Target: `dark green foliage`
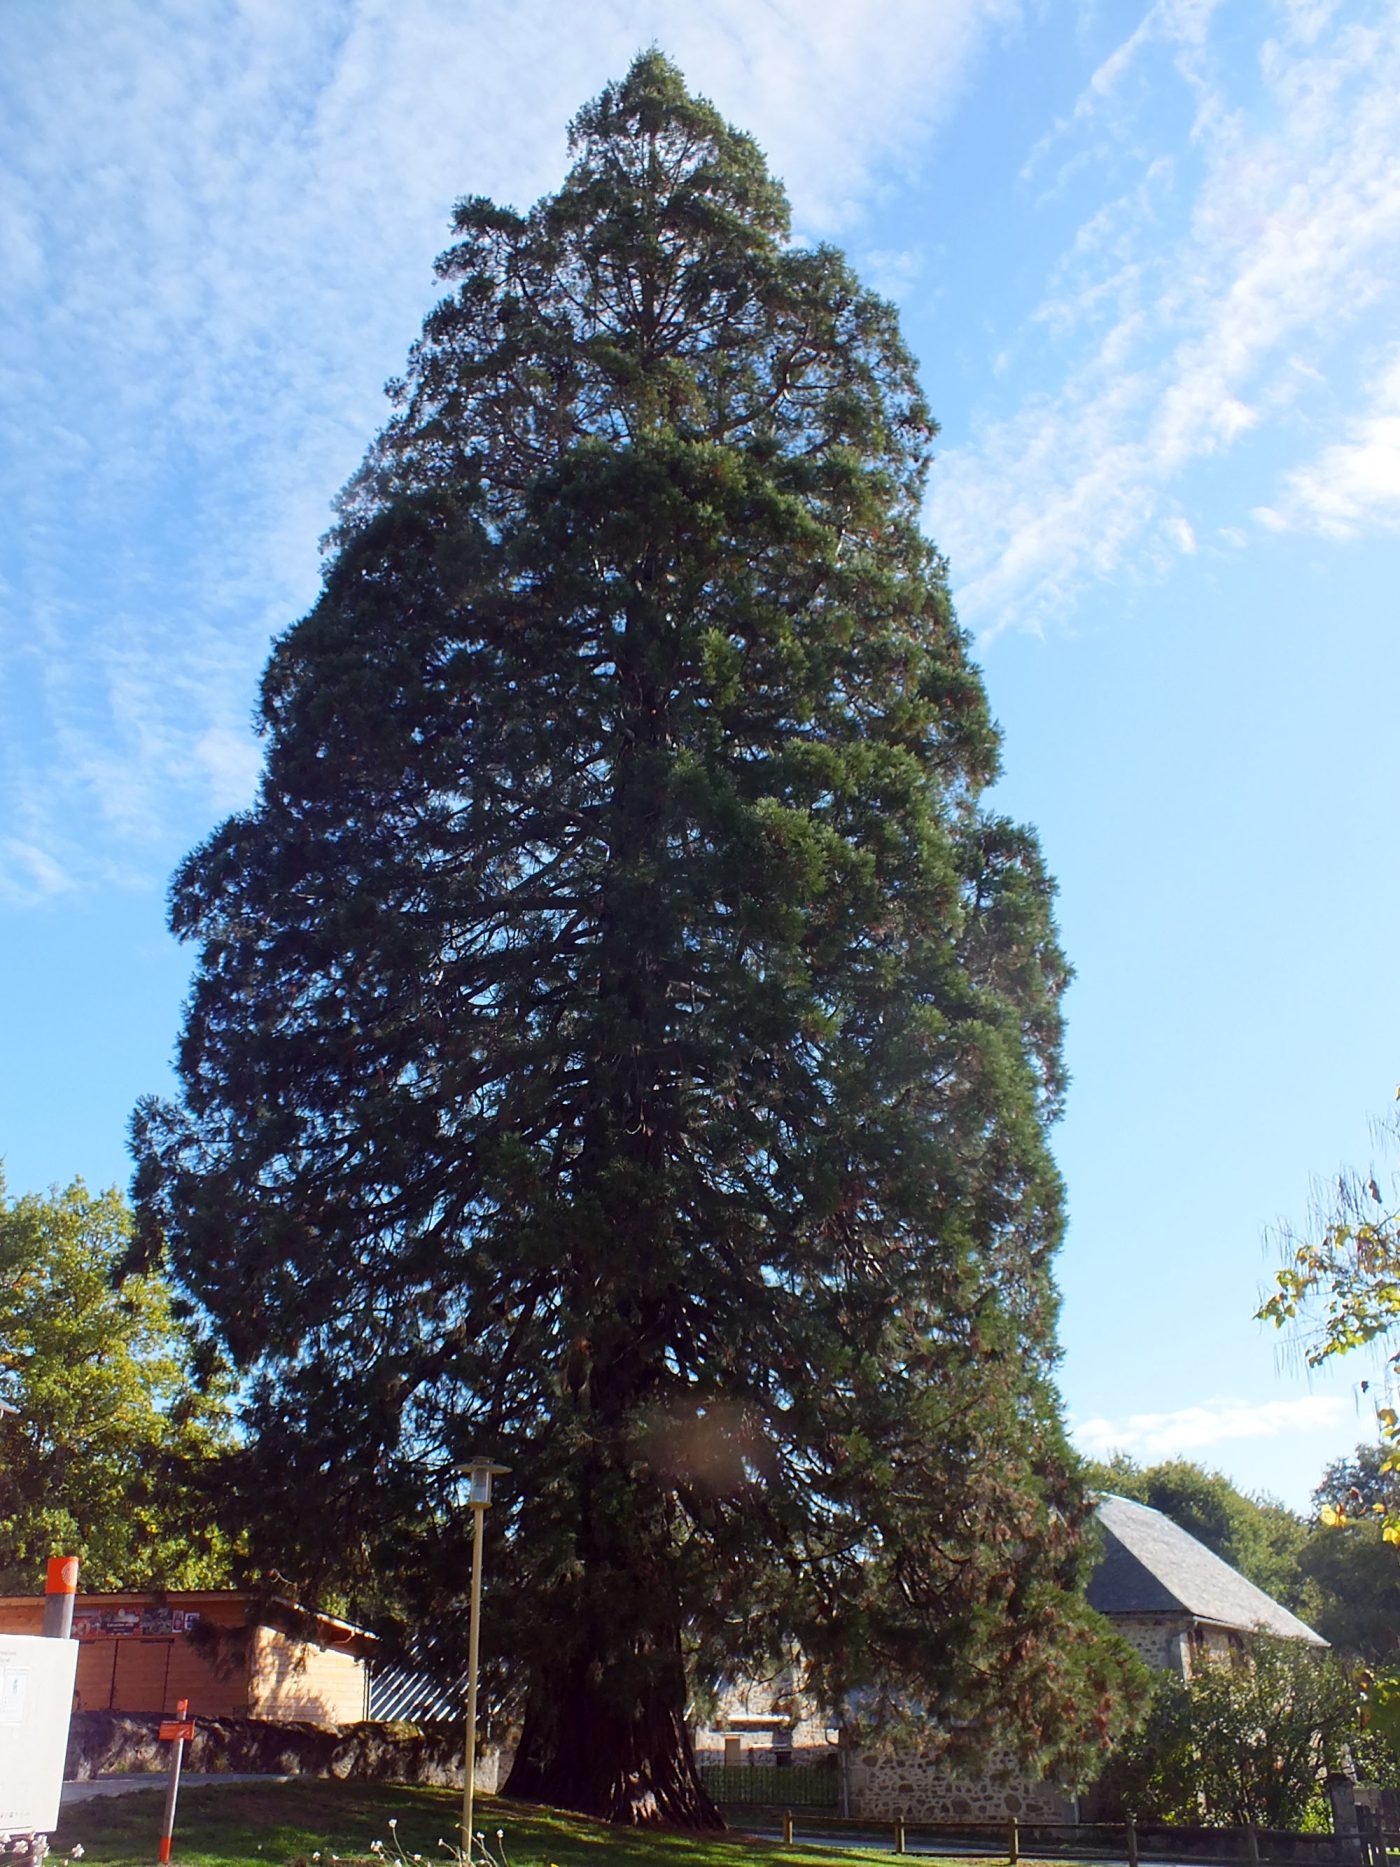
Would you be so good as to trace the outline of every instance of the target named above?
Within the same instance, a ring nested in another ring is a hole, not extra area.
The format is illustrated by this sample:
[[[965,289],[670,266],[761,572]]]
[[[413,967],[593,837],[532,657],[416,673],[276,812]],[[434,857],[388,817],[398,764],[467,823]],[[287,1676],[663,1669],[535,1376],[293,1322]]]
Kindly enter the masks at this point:
[[[1353,1764],[1358,1781],[1400,1790],[1400,1670],[1362,1668],[1356,1673],[1361,1692],[1361,1731],[1352,1743]]]
[[[1400,1664],[1400,1563],[1395,1546],[1384,1539],[1383,1523],[1400,1512],[1400,1484],[1395,1473],[1385,1469],[1394,1449],[1385,1443],[1358,1446],[1352,1458],[1336,1460],[1327,1467],[1314,1494],[1314,1504],[1331,1518],[1314,1527],[1299,1555],[1299,1567],[1315,1591],[1316,1607],[1313,1624],[1341,1653],[1373,1667],[1394,1668]]]
[[[1339,1458],[1325,1469],[1313,1499],[1320,1510],[1327,1510],[1332,1521],[1317,1523],[1296,1560],[1316,1597],[1313,1625],[1339,1652],[1378,1668],[1400,1666],[1400,1564],[1393,1542],[1385,1541],[1385,1519],[1393,1519],[1400,1504],[1400,1490],[1393,1472],[1382,1469],[1393,1454],[1389,1445],[1360,1445],[1352,1458]]]
[[[242,1495],[257,1547],[317,1586],[441,1619],[464,1574],[467,1518],[454,1465],[484,1447],[514,1468],[490,1523],[490,1640],[530,1691],[512,1790],[625,1820],[710,1820],[683,1732],[687,1682],[800,1647],[828,1704],[875,1679],[950,1725],[1005,1711],[1027,1752],[1079,1769],[1113,1724],[1124,1665],[1080,1604],[1082,1496],[1052,1387],[1060,1188],[1044,1137],[1061,1099],[1059,996],[1066,979],[1035,839],[979,802],[997,767],[998,739],[919,514],[932,427],[891,309],[861,288],[837,253],[789,247],[785,201],[758,154],[652,54],[578,118],[566,186],[525,216],[470,199],[439,269],[449,285],[395,391],[398,411],[348,491],[321,602],[276,648],[262,690],[268,761],[259,802],[192,855],[174,884],[172,925],[201,955],[180,1055],[184,1109],[146,1104],[136,1118],[144,1251],[168,1256],[252,1381]]]
[[[1356,1737],[1358,1706],[1355,1686],[1334,1659],[1296,1642],[1254,1636],[1242,1655],[1195,1656],[1188,1682],[1169,1672],[1159,1675],[1150,1713],[1140,1732],[1116,1752],[1103,1787],[1109,1797],[1145,1820],[1232,1826],[1253,1823],[1267,1828],[1296,1829],[1308,1821],[1320,1798],[1324,1776]]]
[[[1394,1448],[1386,1442],[1375,1444],[1360,1443],[1351,1457],[1334,1460],[1325,1469],[1313,1495],[1314,1506],[1319,1512],[1327,1507],[1349,1520],[1370,1516],[1383,1516],[1400,1511],[1400,1473],[1393,1469]]]
[[[1395,1548],[1383,1540],[1380,1521],[1362,1521],[1335,1527],[1320,1527],[1311,1534],[1299,1557],[1300,1570],[1313,1587],[1316,1603],[1310,1623],[1341,1653],[1372,1665],[1396,1667],[1400,1662],[1400,1567]]]

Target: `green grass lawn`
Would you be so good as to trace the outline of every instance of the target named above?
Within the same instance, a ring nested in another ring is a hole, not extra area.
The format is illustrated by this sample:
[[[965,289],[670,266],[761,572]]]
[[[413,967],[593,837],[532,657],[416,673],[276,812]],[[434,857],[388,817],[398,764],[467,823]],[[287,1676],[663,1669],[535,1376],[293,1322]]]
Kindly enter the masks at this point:
[[[182,1790],[177,1811],[173,1858],[182,1867],[286,1867],[320,1853],[319,1867],[329,1867],[332,1854],[346,1867],[372,1862],[371,1841],[392,1842],[389,1820],[396,1817],[398,1841],[408,1859],[420,1853],[425,1867],[448,1858],[438,1839],[455,1840],[460,1820],[461,1792],[384,1784],[303,1778],[287,1783],[235,1783]],[[762,1843],[736,1834],[703,1839],[681,1834],[626,1830],[488,1797],[478,1799],[475,1825],[490,1838],[494,1853],[496,1830],[503,1830],[508,1867],[756,1867],[892,1867],[892,1855]],[[82,1844],[86,1867],[146,1867],[156,1859],[162,1801],[160,1787],[112,1798],[94,1798],[64,1810],[53,1846],[56,1857]]]

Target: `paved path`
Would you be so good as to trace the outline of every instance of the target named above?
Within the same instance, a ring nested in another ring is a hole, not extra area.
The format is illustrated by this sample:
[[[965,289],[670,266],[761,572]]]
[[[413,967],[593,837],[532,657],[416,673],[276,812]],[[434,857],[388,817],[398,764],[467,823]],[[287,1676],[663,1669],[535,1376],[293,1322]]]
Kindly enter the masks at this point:
[[[108,1797],[149,1790],[163,1791],[168,1779],[165,1772],[117,1774],[84,1781],[64,1782],[61,1792],[61,1805],[66,1806],[95,1798]],[[217,1784],[255,1781],[268,1782],[285,1782],[295,1780],[287,1776],[229,1773],[181,1773],[181,1789]]]
[[[841,1851],[893,1852],[894,1844],[891,1823],[867,1831],[850,1825],[837,1828],[814,1823],[803,1824],[799,1815],[794,1824],[794,1845],[808,1845]],[[995,1838],[989,1835],[984,1843],[960,1837],[941,1837],[912,1825],[905,1858],[971,1856],[992,1862],[1006,1859]],[[1101,1850],[1059,1850],[1038,1845],[1024,1848],[1021,1861],[1073,1863],[1075,1867],[1126,1867],[1126,1857],[1106,1844]],[[741,1810],[731,1807],[726,1815],[732,1829],[769,1843],[781,1840],[781,1824],[762,1820],[745,1819]],[[1177,1861],[1155,1854],[1142,1856],[1142,1867],[1222,1867],[1222,1863],[1207,1860]]]

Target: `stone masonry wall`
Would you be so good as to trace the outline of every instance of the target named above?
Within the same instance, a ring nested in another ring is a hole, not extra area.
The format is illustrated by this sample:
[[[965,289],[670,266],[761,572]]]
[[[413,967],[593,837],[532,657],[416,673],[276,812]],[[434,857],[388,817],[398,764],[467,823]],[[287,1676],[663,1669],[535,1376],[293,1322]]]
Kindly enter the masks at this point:
[[[1191,1623],[1189,1617],[1184,1615],[1149,1614],[1137,1615],[1115,1614],[1112,1618],[1112,1630],[1125,1640],[1148,1666],[1158,1670],[1181,1670],[1181,1656]]]
[[[304,1721],[272,1722],[243,1718],[197,1718],[195,1736],[186,1749],[186,1767],[208,1773],[236,1772],[381,1780],[445,1786],[460,1785],[463,1765],[461,1728],[458,1724],[419,1726],[405,1723],[365,1722],[335,1726]],[[170,1747],[157,1739],[160,1716],[107,1711],[76,1711],[71,1718],[64,1777],[84,1781],[114,1773],[151,1773],[155,1781],[162,1780],[168,1768]],[[477,1782],[484,1790],[494,1790],[498,1753],[488,1750],[478,1759]]]
[[[738,1748],[744,1762],[773,1762],[776,1753],[793,1757],[800,1752],[822,1752],[829,1749],[834,1734],[829,1717],[797,1686],[791,1665],[769,1679],[730,1681],[722,1688],[713,1721],[703,1724],[693,1735],[698,1756],[708,1763],[723,1761],[726,1745]]]
[[[904,1747],[894,1752],[858,1745],[846,1755],[847,1807],[850,1815],[888,1821],[902,1815],[911,1821],[1003,1821],[1012,1816],[1022,1820],[1065,1821],[1073,1818],[1073,1804],[1061,1791],[1023,1772],[1007,1748],[991,1743],[978,1770],[953,1768],[933,1754]],[[698,1763],[771,1764],[781,1758],[799,1766],[831,1759],[836,1733],[826,1715],[796,1686],[794,1666],[771,1679],[735,1681],[723,1688],[713,1723],[694,1733]]]
[[[955,1770],[939,1759],[906,1750],[889,1756],[878,1751],[858,1751],[849,1758],[848,1777],[852,1813],[890,1821],[902,1815],[911,1821],[1001,1821],[1015,1815],[1019,1820],[1070,1821],[1074,1814],[1072,1802],[1061,1791],[1022,1772],[1009,1752],[994,1747],[988,1751],[982,1772]]]

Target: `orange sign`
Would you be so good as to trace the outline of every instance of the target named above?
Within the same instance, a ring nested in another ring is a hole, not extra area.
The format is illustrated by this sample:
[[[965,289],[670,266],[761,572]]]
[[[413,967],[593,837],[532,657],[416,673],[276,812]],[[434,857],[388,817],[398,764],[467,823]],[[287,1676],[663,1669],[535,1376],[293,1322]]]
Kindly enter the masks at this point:
[[[163,1741],[191,1741],[195,1734],[195,1725],[192,1720],[183,1722],[173,1721],[162,1721],[158,1728],[158,1740]]]

